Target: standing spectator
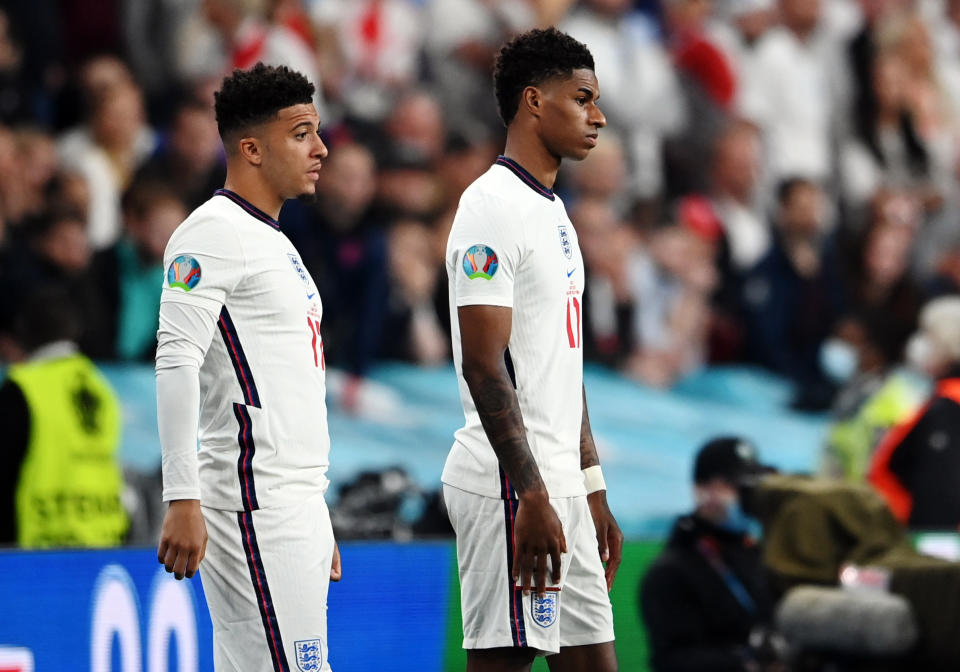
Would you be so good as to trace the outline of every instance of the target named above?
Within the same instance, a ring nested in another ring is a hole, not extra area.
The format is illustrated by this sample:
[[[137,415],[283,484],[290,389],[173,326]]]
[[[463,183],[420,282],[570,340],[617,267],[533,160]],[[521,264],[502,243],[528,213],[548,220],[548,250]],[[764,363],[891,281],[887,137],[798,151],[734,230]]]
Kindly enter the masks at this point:
[[[757,461],[755,448],[747,441],[734,437],[718,437],[707,442],[697,453],[693,472],[695,511],[677,519],[665,548],[644,576],[640,590],[640,604],[651,645],[651,668],[656,672],[743,672],[773,669],[774,660],[762,656],[754,642],[770,631],[773,607],[759,550],[750,536],[749,521],[740,502],[739,486],[743,480],[764,471]]]
[[[819,368],[819,349],[842,311],[843,298],[838,290],[841,286],[833,245],[827,233],[826,196],[815,182],[797,178],[785,181],[779,188],[779,207],[773,244],[765,256],[752,268],[744,273],[741,294],[747,353],[749,359],[793,380],[799,388],[794,403],[799,407],[824,409],[829,405],[833,390]]]
[[[772,170],[771,179],[778,180],[797,175],[822,182],[830,177],[832,164],[831,141],[835,120],[837,92],[835,46],[825,32],[818,29],[821,18],[821,0],[780,0],[779,6],[782,24],[768,31],[757,46],[754,67],[745,71],[743,114],[762,128],[769,147],[769,160]]]
[[[189,209],[194,209],[207,200],[213,192],[223,184],[226,170],[222,151],[212,110],[208,104],[194,98],[186,98],[177,105],[169,131],[158,151],[138,172],[137,178],[163,182],[171,186]]]
[[[11,366],[6,380],[0,388],[0,430],[5,448],[0,453],[0,544],[15,544],[27,548],[114,546],[122,542],[128,526],[127,516],[121,504],[122,478],[118,457],[121,425],[120,401],[91,361],[77,350],[76,341],[81,329],[77,306],[61,287],[47,286],[34,289],[23,303],[16,322],[16,337],[29,359]]]
[[[925,405],[911,418],[890,431],[878,447],[869,471],[869,481],[883,496],[898,519],[911,528],[935,528],[956,530],[960,522],[960,388],[960,297],[950,296],[936,299],[925,306],[920,317],[920,328],[909,352],[913,360],[937,381],[935,390]]]
[[[598,78],[603,84],[603,107],[610,128],[624,138],[629,159],[631,196],[645,200],[657,199],[663,189],[663,143],[665,138],[682,130],[687,120],[682,92],[666,51],[656,38],[652,27],[630,11],[632,3],[627,0],[589,0],[581,4],[562,25],[563,29],[588,46],[594,54]]]

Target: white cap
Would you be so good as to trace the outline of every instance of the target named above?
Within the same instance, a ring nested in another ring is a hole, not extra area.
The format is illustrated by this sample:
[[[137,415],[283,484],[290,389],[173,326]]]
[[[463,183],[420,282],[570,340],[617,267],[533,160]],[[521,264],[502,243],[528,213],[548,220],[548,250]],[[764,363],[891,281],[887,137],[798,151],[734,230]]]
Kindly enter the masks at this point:
[[[934,351],[928,357],[932,354],[937,355],[950,361],[960,361],[960,296],[953,295],[935,299],[927,303],[921,311],[919,323],[920,327],[918,335],[926,342],[925,346],[914,346]]]

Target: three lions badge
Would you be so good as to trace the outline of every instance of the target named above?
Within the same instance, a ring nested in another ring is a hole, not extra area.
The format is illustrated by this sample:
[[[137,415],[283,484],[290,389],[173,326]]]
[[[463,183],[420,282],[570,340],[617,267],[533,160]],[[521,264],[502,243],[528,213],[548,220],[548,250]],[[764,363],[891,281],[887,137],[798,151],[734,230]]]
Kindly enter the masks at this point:
[[[322,667],[322,648],[320,639],[312,639],[295,641],[296,658],[299,669],[303,672],[319,672]]]
[[[558,614],[559,604],[559,591],[549,591],[544,595],[540,595],[535,592],[531,592],[531,617],[536,624],[541,627],[546,628],[550,627],[556,620]]]

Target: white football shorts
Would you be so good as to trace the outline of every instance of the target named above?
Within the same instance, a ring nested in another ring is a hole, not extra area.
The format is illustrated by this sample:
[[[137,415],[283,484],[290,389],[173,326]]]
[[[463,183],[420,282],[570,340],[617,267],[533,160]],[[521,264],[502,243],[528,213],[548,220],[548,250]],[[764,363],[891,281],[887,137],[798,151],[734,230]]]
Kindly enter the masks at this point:
[[[606,588],[603,566],[599,554],[594,523],[585,496],[550,500],[562,524],[568,551],[561,555],[561,583],[554,587],[547,578],[548,592],[544,598],[532,591],[527,596],[512,579],[514,540],[513,526],[518,506],[518,500],[485,497],[444,484],[443,492],[450,520],[456,533],[465,649],[480,649],[504,647],[529,647],[537,649],[542,656],[556,653],[563,647],[603,643],[614,640],[612,608]]]
[[[328,509],[321,493],[295,505],[244,512],[202,508],[209,539],[200,574],[213,625],[214,667],[217,672],[329,672],[327,633],[327,599],[334,540]]]

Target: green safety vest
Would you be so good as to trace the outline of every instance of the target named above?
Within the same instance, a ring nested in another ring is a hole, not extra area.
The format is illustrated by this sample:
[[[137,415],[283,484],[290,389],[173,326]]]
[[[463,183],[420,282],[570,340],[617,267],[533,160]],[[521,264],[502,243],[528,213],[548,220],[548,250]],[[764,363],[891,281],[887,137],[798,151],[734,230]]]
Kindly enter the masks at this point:
[[[26,400],[30,418],[29,439],[16,490],[16,513],[19,546],[28,547],[81,547],[112,546],[121,543],[129,524],[121,502],[123,480],[117,457],[121,427],[120,407],[115,393],[91,361],[83,355],[75,355],[15,365],[9,368],[9,378],[18,385]]]

